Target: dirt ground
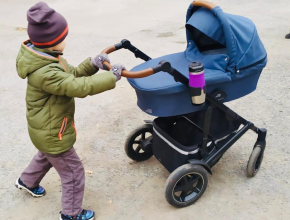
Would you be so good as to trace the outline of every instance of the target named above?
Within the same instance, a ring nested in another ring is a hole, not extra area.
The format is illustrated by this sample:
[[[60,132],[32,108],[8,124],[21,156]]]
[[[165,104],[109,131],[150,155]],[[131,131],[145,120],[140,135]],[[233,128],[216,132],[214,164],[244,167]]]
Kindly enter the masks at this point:
[[[136,106],[137,99],[134,91],[125,79],[120,80],[115,90],[83,99],[76,99],[76,124],[78,131],[78,138],[75,147],[83,162],[86,170],[93,171],[92,175],[86,174],[86,186],[84,208],[96,210],[98,220],[174,220],[179,219],[252,220],[273,219],[286,220],[290,219],[290,145],[289,136],[290,104],[289,100],[290,84],[290,41],[283,38],[290,30],[290,9],[288,0],[243,0],[221,0],[215,2],[220,4],[224,11],[248,17],[255,22],[260,36],[267,50],[269,62],[262,74],[256,91],[248,96],[227,104],[247,119],[252,121],[258,126],[268,128],[267,148],[261,170],[255,178],[250,179],[245,176],[246,165],[256,138],[255,133],[249,132],[230,149],[213,169],[213,175],[209,177],[209,185],[204,195],[196,204],[184,209],[173,208],[166,201],[164,195],[164,185],[169,174],[155,158],[141,163],[132,162],[125,154],[123,147],[127,135],[145,119],[152,119]],[[37,1],[0,0],[0,39],[2,45],[0,51],[0,185],[0,218],[7,220],[45,220],[58,219],[61,208],[61,184],[56,171],[52,169],[42,182],[43,187],[47,190],[47,196],[35,200],[26,193],[15,189],[14,183],[36,152],[28,136],[25,112],[25,97],[26,81],[18,77],[15,68],[15,61],[21,42],[28,38],[26,32],[26,10]],[[81,1],[61,0],[48,0],[49,5],[59,11],[67,18],[70,28],[65,58],[72,64],[76,65],[87,57],[96,55],[106,47],[116,43],[125,38],[152,57],[156,57],[171,53],[183,51],[186,46],[184,25],[186,10],[191,1],[183,0],[176,1],[154,0],[139,1],[135,0],[85,0]],[[141,62],[128,52],[121,51],[111,56],[112,63],[122,63],[129,69]]]

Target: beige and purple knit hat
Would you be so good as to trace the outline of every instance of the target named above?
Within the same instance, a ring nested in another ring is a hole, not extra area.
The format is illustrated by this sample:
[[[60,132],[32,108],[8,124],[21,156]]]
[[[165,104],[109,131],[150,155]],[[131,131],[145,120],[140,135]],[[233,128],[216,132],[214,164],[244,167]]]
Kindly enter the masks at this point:
[[[27,31],[31,41],[36,47],[43,48],[47,48],[52,47],[60,43],[65,39],[68,34],[68,26],[66,21],[64,17],[53,9],[49,7],[45,2],[40,2],[30,8],[27,13],[28,27]]]

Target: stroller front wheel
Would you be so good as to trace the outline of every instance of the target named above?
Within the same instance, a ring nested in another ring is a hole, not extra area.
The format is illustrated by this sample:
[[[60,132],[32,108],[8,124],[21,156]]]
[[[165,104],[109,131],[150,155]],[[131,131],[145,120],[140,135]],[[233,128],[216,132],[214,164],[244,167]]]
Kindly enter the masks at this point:
[[[179,208],[186,207],[194,203],[202,196],[206,189],[208,183],[208,179],[207,172],[201,165],[186,164],[173,171],[166,181],[166,188],[165,195],[168,203],[175,207]]]
[[[264,154],[261,148],[262,147],[256,146],[253,150],[249,159],[247,166],[247,176],[250,177],[254,177],[256,175],[260,168],[263,158]]]
[[[145,124],[137,128],[129,134],[125,144],[125,151],[127,155],[129,158],[138,162],[147,160],[151,157],[153,156],[152,144],[153,138],[153,125],[149,124]]]

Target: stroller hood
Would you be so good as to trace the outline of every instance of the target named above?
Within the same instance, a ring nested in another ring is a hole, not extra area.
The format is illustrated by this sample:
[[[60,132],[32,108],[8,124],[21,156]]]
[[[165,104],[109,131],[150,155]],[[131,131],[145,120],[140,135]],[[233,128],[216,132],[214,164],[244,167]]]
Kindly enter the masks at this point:
[[[252,65],[266,58],[267,54],[265,49],[259,37],[255,26],[252,21],[247,18],[240,16],[228,14],[223,12],[220,7],[216,7],[211,11],[205,8],[195,7],[191,4],[188,10],[186,20],[186,27],[187,41],[194,41],[199,48],[206,48],[206,46],[215,44],[213,49],[226,48],[226,52],[229,57],[228,71],[232,73],[244,68]],[[199,40],[202,39],[200,42],[196,42]]]

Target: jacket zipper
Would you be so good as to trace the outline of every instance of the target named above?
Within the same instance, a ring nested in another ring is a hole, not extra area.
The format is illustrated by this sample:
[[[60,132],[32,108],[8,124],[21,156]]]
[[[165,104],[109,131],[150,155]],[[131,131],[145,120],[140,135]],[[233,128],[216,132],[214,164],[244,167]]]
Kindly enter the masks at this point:
[[[62,140],[62,137],[65,131],[67,124],[67,120],[66,116],[63,120],[60,130],[58,134],[59,140]]]
[[[74,122],[72,122],[72,125],[75,131],[76,136],[77,136],[77,132]]]
[[[248,66],[244,67],[243,67],[237,70],[239,71],[243,70],[248,69],[261,63],[265,61],[267,57],[267,54],[264,58]]]
[[[60,63],[64,68],[67,73],[67,68],[65,66],[61,61],[60,59],[60,55],[59,54],[58,59]]]

